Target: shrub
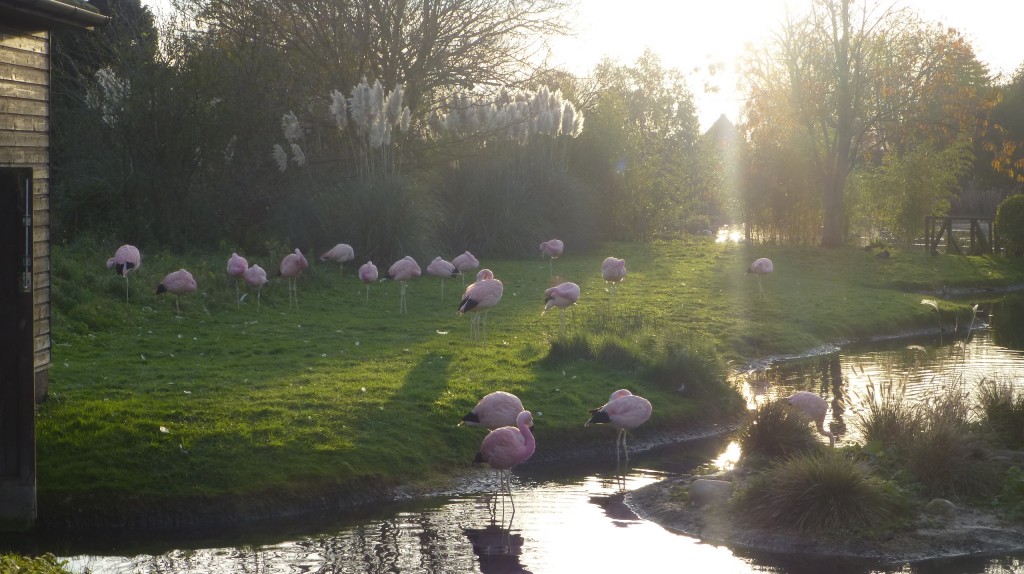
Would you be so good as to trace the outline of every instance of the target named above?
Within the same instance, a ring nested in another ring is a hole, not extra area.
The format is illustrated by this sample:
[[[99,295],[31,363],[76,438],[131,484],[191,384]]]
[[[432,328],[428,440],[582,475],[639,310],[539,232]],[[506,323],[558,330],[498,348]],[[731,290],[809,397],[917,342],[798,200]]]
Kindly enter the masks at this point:
[[[792,454],[817,448],[819,444],[811,427],[803,416],[790,407],[784,399],[768,402],[756,410],[752,418],[741,431],[739,441],[746,462],[756,464],[761,461],[787,456]]]
[[[763,472],[753,477],[748,484],[737,496],[734,509],[741,515],[743,520],[761,527],[786,529],[808,534],[832,534],[849,531],[872,533],[890,531],[899,527],[908,516],[910,506],[907,498],[891,483],[870,475],[856,463],[837,450],[823,449],[815,452],[800,454],[775,464]]]
[[[927,494],[937,496],[982,496],[994,494],[998,485],[998,469],[996,463],[990,459],[987,449],[981,437],[964,422],[948,416],[932,416],[922,432],[918,434],[903,454],[907,471],[910,477],[921,484]]]
[[[1004,447],[1018,449],[1024,446],[1024,393],[1018,393],[1010,382],[999,383],[985,379],[979,386],[979,392],[978,403],[984,425],[999,441]]]
[[[1024,194],[1018,194],[1009,197],[1002,202],[997,209],[995,221],[995,231],[1009,255],[1024,256]]]

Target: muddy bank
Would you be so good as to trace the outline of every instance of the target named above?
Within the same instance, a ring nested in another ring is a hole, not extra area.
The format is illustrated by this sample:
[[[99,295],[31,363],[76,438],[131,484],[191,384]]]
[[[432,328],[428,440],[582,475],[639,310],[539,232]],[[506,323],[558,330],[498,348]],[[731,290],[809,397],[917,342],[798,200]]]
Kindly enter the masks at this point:
[[[774,554],[865,560],[883,566],[894,566],[939,558],[1000,555],[1024,551],[1024,527],[1004,523],[994,515],[970,508],[958,507],[951,518],[920,514],[914,530],[875,540],[830,538],[826,539],[813,539],[795,533],[746,527],[719,505],[711,504],[702,509],[691,505],[685,493],[694,476],[684,476],[653,484],[626,494],[626,504],[641,518],[652,521],[668,529],[698,538],[705,542],[725,545],[731,548]]]

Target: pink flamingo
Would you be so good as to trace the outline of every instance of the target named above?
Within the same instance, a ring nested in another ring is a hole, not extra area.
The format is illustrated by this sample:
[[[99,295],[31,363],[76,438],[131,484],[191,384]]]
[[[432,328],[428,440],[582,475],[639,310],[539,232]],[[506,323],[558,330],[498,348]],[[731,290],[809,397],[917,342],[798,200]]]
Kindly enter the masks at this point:
[[[514,426],[519,413],[525,410],[521,401],[516,395],[503,391],[495,391],[484,396],[470,412],[463,416],[459,425],[479,426],[494,430],[504,426]]]
[[[348,244],[339,243],[331,249],[320,256],[320,261],[333,261],[339,264],[343,275],[343,264],[354,259],[354,249]]]
[[[438,256],[427,266],[427,273],[441,278],[441,299],[443,303],[445,282],[447,278],[456,277],[457,270],[453,263],[449,262]]]
[[[257,301],[257,313],[259,312],[260,306],[261,289],[268,281],[266,271],[256,264],[254,264],[245,271],[244,276],[247,285],[258,288]]]
[[[465,279],[464,272],[479,268],[480,262],[473,254],[466,250],[463,254],[455,257],[452,261],[453,264],[462,277],[462,283],[465,284]]]
[[[360,281],[366,285],[366,294],[365,301],[368,302],[369,289],[370,285],[378,279],[378,268],[370,261],[368,261],[359,268],[359,275]]]
[[[785,398],[788,404],[795,408],[800,412],[815,422],[818,432],[824,436],[828,437],[830,442],[830,446],[834,447],[835,441],[834,435],[828,430],[824,429],[824,421],[828,409],[828,405],[825,399],[812,392],[806,391],[799,391]]]
[[[512,468],[530,458],[535,451],[536,446],[534,437],[530,429],[533,423],[533,418],[531,412],[525,410],[517,414],[515,426],[504,426],[493,430],[485,437],[473,463],[486,463],[499,472],[499,488],[507,494],[512,505],[512,517],[515,511],[514,501],[512,497],[510,480]]]
[[[120,275],[124,278],[126,286],[126,304],[128,301],[128,273],[141,267],[141,255],[138,249],[131,245],[126,244],[119,247],[116,251],[114,257],[108,259],[106,263],[107,268],[113,268]]]
[[[161,294],[165,292],[170,292],[176,296],[176,307],[178,318],[181,316],[178,300],[181,295],[193,293],[197,292],[197,284],[190,272],[184,269],[180,269],[166,275],[156,289],[156,294]]]
[[[248,263],[245,258],[233,252],[227,263],[227,272],[228,276],[234,279],[236,290],[236,309],[240,304],[238,289],[238,285],[239,279],[244,279],[246,272],[248,269]]]
[[[610,283],[609,290],[609,294],[617,293],[617,286],[626,276],[626,269],[624,259],[620,259],[613,257],[608,257],[603,261],[601,269],[602,271],[602,276],[606,283]]]
[[[610,424],[619,430],[616,442],[617,465],[620,461],[618,446],[620,442],[627,463],[629,459],[626,440],[627,431],[637,428],[649,419],[652,413],[652,405],[647,399],[633,394],[627,389],[620,389],[612,393],[607,404],[590,411],[591,417],[584,425],[588,426],[594,424]]]
[[[550,288],[545,291],[545,308],[542,314],[553,307],[559,307],[561,310],[561,334],[564,336],[566,308],[575,305],[580,296],[580,288],[577,284],[570,282],[565,282]]]
[[[490,309],[497,305],[503,294],[503,285],[501,281],[494,278],[493,272],[488,269],[482,269],[477,275],[477,281],[466,288],[458,310],[459,315],[469,312],[474,313],[471,323],[471,339],[476,340],[482,335],[483,343],[486,347],[486,319]]]
[[[552,263],[553,265],[553,259],[558,257],[563,253],[564,245],[563,241],[556,239],[551,239],[540,244],[541,255],[549,257],[549,274],[553,274]]]
[[[421,269],[417,262],[410,256],[405,256],[404,258],[397,261],[389,269],[389,276],[393,279],[401,282],[400,313],[407,313],[406,294],[406,281],[421,275]]]
[[[760,258],[753,261],[746,271],[747,275],[752,273],[756,275],[758,281],[760,297],[764,298],[764,291],[761,277],[772,273],[774,268],[773,263],[769,258]]]
[[[308,266],[308,261],[297,247],[293,253],[286,255],[280,263],[278,276],[283,276],[287,278],[289,283],[289,308],[294,300],[296,310],[298,306],[297,297],[297,279]]]

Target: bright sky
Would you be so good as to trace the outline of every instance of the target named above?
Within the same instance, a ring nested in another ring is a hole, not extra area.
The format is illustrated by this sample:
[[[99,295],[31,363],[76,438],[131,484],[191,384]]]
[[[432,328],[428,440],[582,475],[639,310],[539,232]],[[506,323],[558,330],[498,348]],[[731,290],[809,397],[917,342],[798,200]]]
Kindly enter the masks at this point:
[[[782,21],[786,4],[785,0],[710,0],[698,3],[691,0],[578,0],[579,16],[576,20],[577,37],[555,43],[552,64],[562,64],[575,74],[588,74],[604,55],[611,56],[623,64],[632,64],[648,47],[661,57],[663,66],[677,69],[684,73],[697,105],[702,129],[707,129],[722,113],[735,123],[742,103],[735,89],[735,67],[747,41],[759,46]],[[991,72],[1010,76],[1024,61],[1024,44],[1019,41],[1024,5],[1017,0],[893,0],[894,5],[914,9],[924,20],[939,22],[958,29],[973,45],[979,60],[987,64]],[[725,70],[712,79],[720,90],[718,94],[705,92],[704,85],[710,79],[705,71],[710,63],[725,63]],[[793,13],[803,13],[810,0],[788,0]]]
[[[623,64],[632,64],[648,46],[661,57],[664,66],[678,69],[685,74],[697,105],[702,129],[707,129],[722,113],[736,123],[742,103],[736,89],[736,66],[747,42],[760,45],[782,20],[787,0],[665,0],[577,0],[578,17],[573,20],[578,36],[555,43],[552,64],[560,64],[579,75],[589,74],[604,55],[609,55]],[[1024,43],[1019,41],[1021,24],[1024,20],[1024,4],[1017,0],[891,0],[896,6],[912,8],[926,21],[940,22],[958,29],[971,42],[980,61],[986,63],[993,74],[1001,73],[1008,77],[1024,62]],[[168,10],[169,0],[141,0],[155,12]],[[724,70],[711,79],[705,71],[711,63],[725,64]],[[810,0],[788,0],[794,12],[803,13]],[[719,93],[705,92],[704,85],[709,81],[719,88]]]

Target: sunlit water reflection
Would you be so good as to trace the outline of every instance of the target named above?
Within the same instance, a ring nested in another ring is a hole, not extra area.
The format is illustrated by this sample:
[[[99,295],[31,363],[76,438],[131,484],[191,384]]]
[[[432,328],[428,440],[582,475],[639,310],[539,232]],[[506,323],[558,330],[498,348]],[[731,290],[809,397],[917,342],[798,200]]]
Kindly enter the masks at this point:
[[[1024,571],[1021,556],[970,558],[885,567],[860,562],[742,552],[698,541],[641,519],[625,504],[625,493],[712,460],[725,465],[739,457],[738,447],[726,437],[664,447],[633,455],[633,469],[623,476],[616,473],[610,442],[607,460],[590,460],[561,469],[535,463],[515,471],[515,515],[507,502],[503,508],[487,494],[494,475],[483,469],[457,484],[451,493],[433,499],[396,505],[356,520],[248,533],[229,540],[204,539],[200,542],[150,541],[145,545],[105,541],[107,551],[80,550],[63,553],[73,572],[112,573],[377,573],[443,572],[448,573],[690,572],[741,573],[871,573],[998,574]],[[1008,337],[983,329],[965,343],[935,345],[936,341],[895,341],[873,349],[849,350],[775,365],[745,374],[736,381],[745,390],[750,406],[799,390],[816,391],[834,402],[827,423],[842,433],[840,444],[859,440],[855,415],[863,411],[867,387],[896,380],[905,383],[907,397],[925,401],[950,384],[972,389],[982,378],[1024,386],[1024,352],[997,345]]]

